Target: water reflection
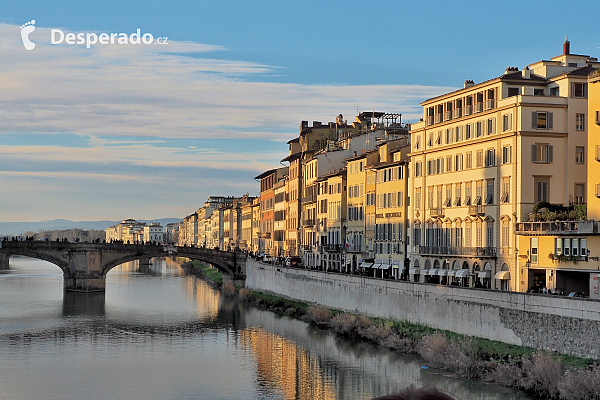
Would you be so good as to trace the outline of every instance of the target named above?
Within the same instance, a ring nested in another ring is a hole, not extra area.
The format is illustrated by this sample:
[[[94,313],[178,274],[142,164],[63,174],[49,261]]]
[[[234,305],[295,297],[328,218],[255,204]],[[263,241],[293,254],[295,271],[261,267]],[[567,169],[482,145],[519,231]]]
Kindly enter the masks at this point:
[[[514,391],[449,377],[431,370],[424,371],[418,358],[394,353],[362,342],[354,343],[298,320],[282,317],[222,297],[219,292],[196,277],[186,275],[173,260],[155,259],[148,271],[139,269],[136,262],[120,266],[108,273],[106,294],[62,293],[62,274],[50,267],[29,262],[0,278],[0,359],[12,361],[0,364],[0,398],[145,398],[246,400],[251,399],[284,400],[333,399],[362,400],[394,392],[412,383],[419,385],[431,383],[461,399],[525,399]]]
[[[63,316],[67,317],[72,316],[93,316],[97,317],[105,315],[105,292],[96,293],[64,292],[63,297]]]

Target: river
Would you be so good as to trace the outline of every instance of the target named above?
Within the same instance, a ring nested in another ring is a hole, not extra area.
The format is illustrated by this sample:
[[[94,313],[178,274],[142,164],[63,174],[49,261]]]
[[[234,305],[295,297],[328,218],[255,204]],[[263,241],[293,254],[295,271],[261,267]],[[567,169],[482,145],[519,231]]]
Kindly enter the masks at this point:
[[[0,272],[0,399],[207,399],[216,400],[267,399],[305,400],[322,399],[366,399],[394,392],[411,384],[433,384],[460,399],[518,400],[527,398],[518,392],[501,387],[449,377],[440,371],[424,368],[417,357],[402,355],[364,343],[353,343],[306,323],[247,306],[224,298],[202,280],[184,273],[177,263],[171,260],[155,259],[154,265],[141,271],[136,263],[122,264],[107,274],[106,294],[63,293],[62,271],[48,262],[13,256],[10,261],[10,270]]]

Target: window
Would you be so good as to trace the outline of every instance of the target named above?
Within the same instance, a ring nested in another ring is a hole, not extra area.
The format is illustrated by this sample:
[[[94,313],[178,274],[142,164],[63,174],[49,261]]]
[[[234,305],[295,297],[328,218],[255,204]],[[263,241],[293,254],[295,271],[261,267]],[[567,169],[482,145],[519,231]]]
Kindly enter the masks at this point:
[[[585,204],[584,199],[584,184],[579,183],[575,183],[575,204]]]
[[[483,242],[482,233],[482,224],[481,222],[477,222],[476,225],[476,247],[482,247]]]
[[[550,96],[559,96],[560,90],[559,92],[559,87],[552,87],[554,88],[550,88]]]
[[[476,167],[478,168],[483,167],[483,152],[482,150],[478,150],[476,154]]]
[[[465,124],[465,137],[466,139],[470,139],[472,136],[472,126],[471,124],[467,124],[466,126]]]
[[[509,87],[508,90],[508,97],[518,96],[520,91],[519,88]]]
[[[542,89],[534,88],[534,96],[543,96],[544,94],[544,89]]]
[[[452,143],[453,136],[452,134],[452,130],[448,128],[447,130],[446,128],[446,144]]]
[[[503,118],[502,131],[504,132],[508,131],[512,129],[512,114],[506,114],[501,117]]]
[[[489,221],[486,223],[487,233],[487,239],[486,243],[487,247],[494,247],[493,228],[493,221]]]
[[[584,162],[584,154],[585,148],[582,146],[577,146],[576,149],[576,153],[575,162],[578,164],[583,164]]]
[[[574,83],[573,90],[573,97],[579,98],[583,98],[587,97],[587,84],[585,83]]]
[[[547,202],[549,201],[550,185],[550,178],[546,177],[534,177],[534,202],[544,201]]]
[[[476,137],[480,137],[482,135],[483,125],[482,121],[478,121],[477,123],[476,121]]]
[[[451,200],[452,194],[452,189],[451,185],[447,185],[446,190],[446,199],[444,205],[446,207],[450,207],[452,204],[452,198]]]
[[[415,177],[419,177],[422,176],[422,162],[419,162],[415,163]]]
[[[495,164],[495,149],[488,149],[486,151],[485,166],[487,167],[496,165]]]
[[[472,167],[472,153],[470,152],[469,151],[466,155],[466,169],[471,169]]]
[[[490,118],[490,119],[487,120],[487,132],[486,132],[488,135],[496,133],[495,132],[495,119]]]
[[[585,129],[585,114],[581,113],[577,113],[579,114],[576,114],[576,130],[579,131],[584,131]]]
[[[455,129],[455,138],[457,142],[462,140],[462,126],[457,126]]]
[[[446,159],[446,171],[448,172],[452,172],[452,156],[447,156]]]
[[[502,164],[507,164],[512,162],[512,146],[504,146],[502,149]]]
[[[538,260],[538,238],[531,238],[530,241],[530,261],[533,263],[537,264]]]
[[[553,129],[553,112],[548,112],[542,111],[544,112],[532,111],[532,129]]]
[[[510,177],[504,177],[506,178],[502,178],[502,194],[501,201],[502,203],[506,203],[510,201]]]
[[[486,204],[493,204],[494,190],[494,179],[489,179],[488,181],[487,179],[486,192]]]
[[[459,171],[463,170],[463,155],[461,154],[459,154],[455,156],[455,171]]]
[[[415,189],[415,207],[416,209],[420,209],[421,207],[421,190],[422,189],[419,188]]]
[[[506,248],[511,246],[510,245],[509,226],[509,221],[507,220],[503,220],[501,225],[502,225],[501,229],[502,233],[502,241],[501,246]]]
[[[461,186],[460,184],[456,184],[455,193],[455,197],[454,206],[460,206],[461,204]]]
[[[537,143],[532,145],[532,162],[537,163],[553,163],[553,146],[548,144],[544,144]]]
[[[415,150],[419,150],[420,148],[420,136],[417,136],[415,142]]]

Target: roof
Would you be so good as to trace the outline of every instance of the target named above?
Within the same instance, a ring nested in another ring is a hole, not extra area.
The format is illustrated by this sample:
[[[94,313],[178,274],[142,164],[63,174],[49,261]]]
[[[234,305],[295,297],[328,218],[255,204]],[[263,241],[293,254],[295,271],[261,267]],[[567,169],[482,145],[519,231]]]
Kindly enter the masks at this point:
[[[287,144],[295,143],[299,143],[299,137],[295,137],[297,138],[292,139],[287,142]]]
[[[277,171],[277,168],[273,169],[271,169],[264,172],[254,178],[255,180],[260,179],[262,179],[272,174]]]
[[[301,158],[302,154],[302,152],[298,152],[293,154],[292,154],[288,156],[281,160],[281,162],[288,162],[293,161],[297,159]]]
[[[587,65],[589,66],[582,67],[574,70],[566,74],[568,75],[581,76],[587,77],[593,72],[597,70],[597,68],[592,66]]]

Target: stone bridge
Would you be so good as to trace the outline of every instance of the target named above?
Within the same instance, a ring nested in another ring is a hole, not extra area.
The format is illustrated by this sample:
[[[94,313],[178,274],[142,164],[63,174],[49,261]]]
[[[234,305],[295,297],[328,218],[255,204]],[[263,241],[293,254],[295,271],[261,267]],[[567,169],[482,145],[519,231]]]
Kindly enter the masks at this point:
[[[106,275],[112,268],[127,262],[138,260],[142,263],[149,263],[149,258],[175,256],[189,258],[205,262],[214,266],[226,275],[237,284],[243,283],[246,276],[246,255],[240,251],[232,252],[200,248],[134,244],[55,242],[40,241],[2,241],[0,245],[0,269],[9,269],[9,256],[18,255],[44,260],[54,264],[62,269],[64,278],[64,290],[69,291],[77,291],[88,292],[105,290]]]

